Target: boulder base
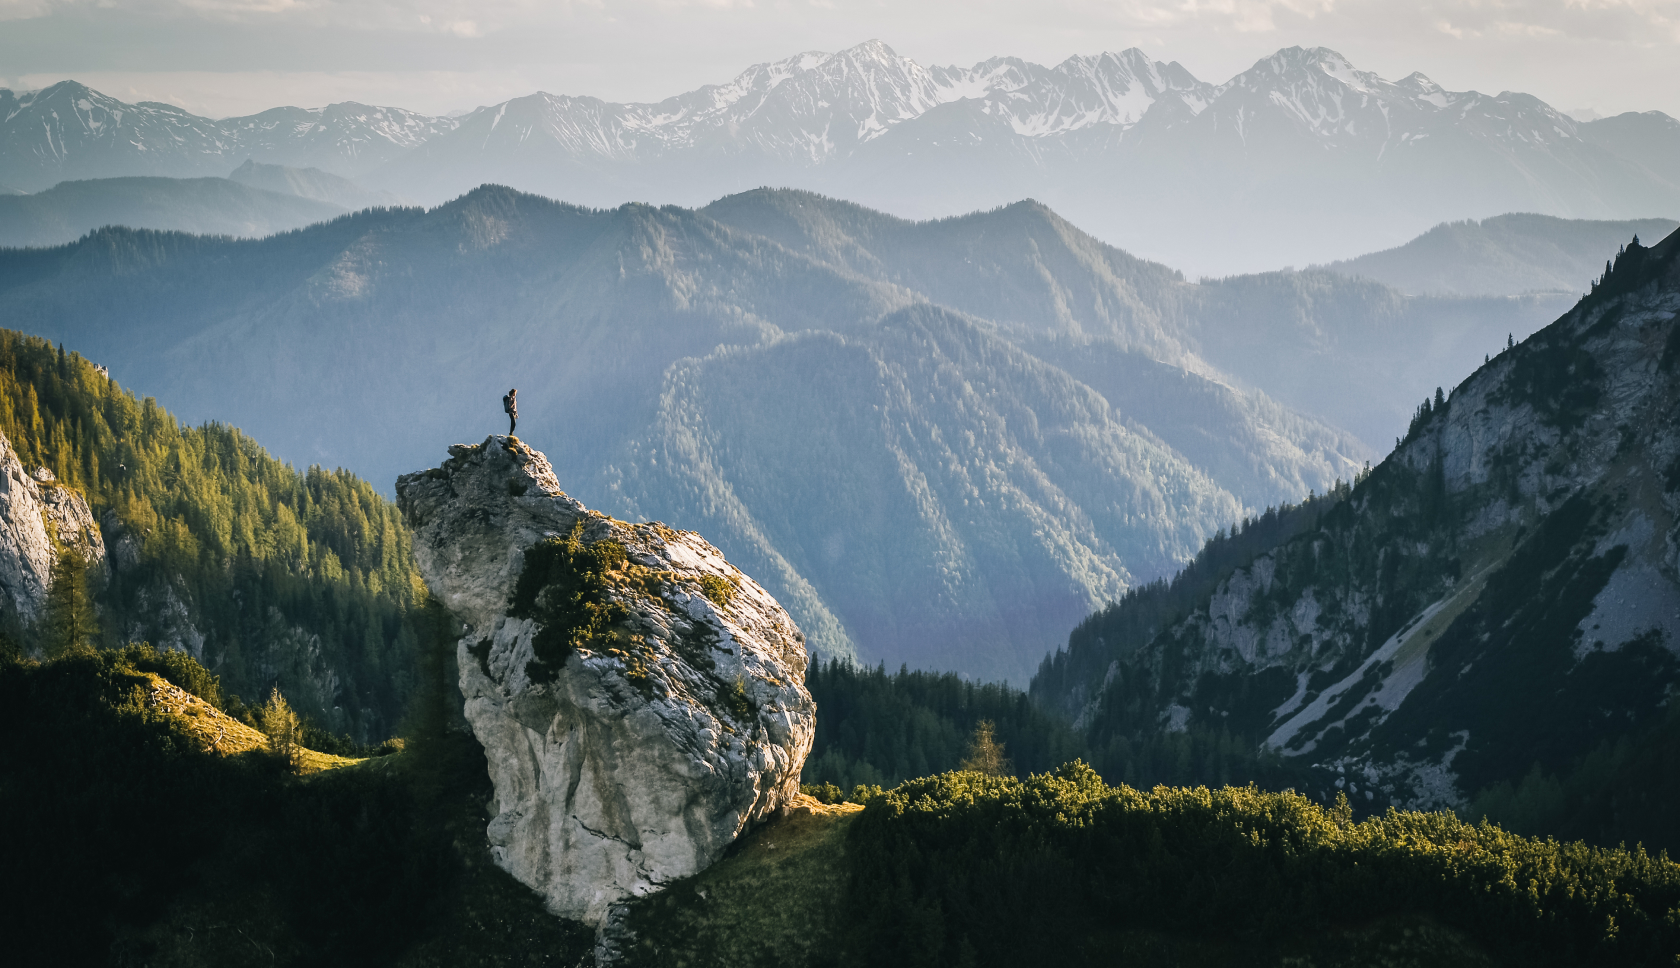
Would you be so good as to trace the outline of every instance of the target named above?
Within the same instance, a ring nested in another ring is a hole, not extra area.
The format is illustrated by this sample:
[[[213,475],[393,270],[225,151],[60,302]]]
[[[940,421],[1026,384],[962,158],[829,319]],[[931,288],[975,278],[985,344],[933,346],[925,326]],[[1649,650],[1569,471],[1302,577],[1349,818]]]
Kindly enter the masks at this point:
[[[791,802],[813,737],[816,707],[803,685],[807,657],[802,634],[776,601],[699,536],[654,523],[628,524],[589,510],[563,493],[545,457],[511,437],[493,436],[477,446],[455,445],[442,467],[398,479],[398,501],[414,533],[416,559],[429,588],[465,627],[456,649],[465,714],[487,754],[497,810],[487,832],[497,863],[545,897],[553,913],[600,925],[614,902],[651,891],[709,866],[743,831]]]

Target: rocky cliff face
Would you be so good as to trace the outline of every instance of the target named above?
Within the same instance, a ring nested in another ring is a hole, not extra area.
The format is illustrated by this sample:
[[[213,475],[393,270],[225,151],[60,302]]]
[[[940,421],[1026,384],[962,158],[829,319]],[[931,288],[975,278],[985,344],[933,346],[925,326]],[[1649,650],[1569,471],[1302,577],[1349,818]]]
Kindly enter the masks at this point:
[[[1317,769],[1327,792],[1346,789],[1366,803],[1459,808],[1493,784],[1518,781],[1531,770],[1568,771],[1602,745],[1636,738],[1661,717],[1680,686],[1680,373],[1680,236],[1679,232],[1653,248],[1631,245],[1591,295],[1556,323],[1489,362],[1449,396],[1425,403],[1397,451],[1309,528],[1230,573],[1190,614],[1113,662],[1084,719],[1099,734],[1196,729],[1230,730]]]
[[[456,651],[467,719],[487,752],[498,811],[487,832],[498,864],[545,896],[553,912],[600,925],[613,902],[702,870],[751,825],[776,811],[798,792],[798,777],[813,738],[815,706],[803,685],[806,657],[802,634],[775,600],[698,535],[651,523],[631,525],[589,510],[563,493],[545,457],[511,438],[496,436],[476,446],[456,445],[442,467],[398,479],[399,503],[415,535],[415,553],[424,580],[464,628]]]
[[[105,555],[104,539],[82,494],[57,485],[51,471],[42,468],[27,472],[4,434],[0,434],[0,592],[4,592],[4,602],[25,624],[38,621],[45,606],[52,565],[55,557],[54,540],[76,552],[87,563],[102,566]]]

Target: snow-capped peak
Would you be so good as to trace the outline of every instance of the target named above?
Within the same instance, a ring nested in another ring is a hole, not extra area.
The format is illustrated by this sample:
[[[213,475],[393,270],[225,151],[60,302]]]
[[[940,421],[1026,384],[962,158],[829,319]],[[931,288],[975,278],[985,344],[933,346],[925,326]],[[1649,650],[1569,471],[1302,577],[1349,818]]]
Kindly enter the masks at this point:
[[[614,103],[583,96],[536,94],[480,108],[459,118],[434,118],[395,108],[344,102],[313,108],[282,107],[246,117],[211,121],[163,104],[127,105],[71,81],[23,94],[0,92],[0,113],[12,131],[28,131],[27,165],[65,177],[96,141],[139,158],[138,171],[178,171],[189,157],[207,173],[221,173],[245,158],[311,166],[354,178],[450,132],[462,132],[454,154],[530,150],[533,137],[572,157],[627,161],[698,149],[724,156],[752,154],[810,167],[840,159],[945,105],[972,99],[976,112],[1027,140],[1053,139],[1085,131],[1127,134],[1137,125],[1207,124],[1244,142],[1265,125],[1283,125],[1315,139],[1323,148],[1363,145],[1378,154],[1430,138],[1430,125],[1474,123],[1481,137],[1531,142],[1578,138],[1576,124],[1531,98],[1449,92],[1417,72],[1396,83],[1357,68],[1343,55],[1323,46],[1282,48],[1220,86],[1200,81],[1179,64],[1154,61],[1138,48],[1069,57],[1052,67],[1001,56],[969,66],[922,66],[876,38],[836,52],[810,51],[749,67],[730,79],[652,103]],[[990,135],[977,128],[965,135],[979,142]]]

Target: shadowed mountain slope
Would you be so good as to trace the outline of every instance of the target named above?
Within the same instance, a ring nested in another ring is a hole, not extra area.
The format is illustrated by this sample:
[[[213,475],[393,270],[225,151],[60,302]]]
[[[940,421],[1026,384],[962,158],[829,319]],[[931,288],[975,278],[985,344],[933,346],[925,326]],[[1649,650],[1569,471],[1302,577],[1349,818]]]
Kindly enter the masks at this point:
[[[849,203],[805,192],[760,189],[723,198],[700,210],[724,224],[775,240],[791,250],[871,278],[923,293],[931,300],[988,319],[1032,331],[1071,336],[1108,337],[1124,345],[1183,363],[1187,352],[1182,336],[1182,274],[1097,241],[1041,204],[1028,199],[993,211],[924,222],[911,222]]]
[[[1522,828],[1596,839],[1680,843],[1668,809],[1678,728],[1671,704],[1680,683],[1680,439],[1673,420],[1680,398],[1680,232],[1649,248],[1631,244],[1574,309],[1533,337],[1494,358],[1450,393],[1421,406],[1403,443],[1364,480],[1281,529],[1256,521],[1224,541],[1222,571],[1197,577],[1187,601],[1159,592],[1135,596],[1091,619],[1041,669],[1033,687],[1040,699],[1077,714],[1097,746],[1166,732],[1221,729],[1311,768],[1321,796],[1342,788],[1377,807],[1387,803],[1492,812]]]
[[[1099,242],[1037,202],[1018,202],[990,212],[917,223],[808,192],[761,189],[718,200],[703,210],[729,225],[771,238],[800,253],[875,280],[914,289],[939,302],[1004,324],[1017,341],[1049,336],[1082,345],[1107,344],[1140,357],[1139,367],[1158,359],[1218,381],[1233,382],[1352,431],[1368,445],[1379,446],[1402,432],[1419,396],[1474,370],[1482,356],[1504,345],[1508,334],[1524,338],[1568,308],[1574,296],[1554,293],[1508,298],[1466,297],[1408,297],[1382,284],[1319,270],[1273,272],[1188,283],[1175,271]],[[1603,253],[1613,256],[1617,243],[1606,242]],[[1298,488],[1286,495],[1292,501],[1306,493]],[[1060,356],[1066,366],[1082,354]]]

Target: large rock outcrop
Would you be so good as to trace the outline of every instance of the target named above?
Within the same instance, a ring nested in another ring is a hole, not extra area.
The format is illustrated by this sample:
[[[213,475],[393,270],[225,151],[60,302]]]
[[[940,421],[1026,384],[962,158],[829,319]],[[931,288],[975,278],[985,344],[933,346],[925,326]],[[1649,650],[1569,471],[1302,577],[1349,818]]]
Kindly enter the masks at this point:
[[[44,468],[27,471],[7,438],[0,433],[0,602],[26,624],[38,621],[45,606],[55,554],[54,541],[76,552],[87,564],[101,566],[105,556],[104,539],[82,494],[57,484],[52,473]]]
[[[545,457],[510,437],[493,436],[477,446],[455,445],[442,467],[398,479],[398,501],[415,535],[415,556],[427,584],[465,629],[456,649],[465,714],[487,754],[498,810],[487,831],[498,864],[546,897],[554,913],[601,925],[612,903],[708,867],[747,828],[797,796],[799,774],[812,742],[816,707],[803,685],[807,657],[801,632],[774,599],[699,536],[654,523],[628,524],[589,510],[563,493]]]

